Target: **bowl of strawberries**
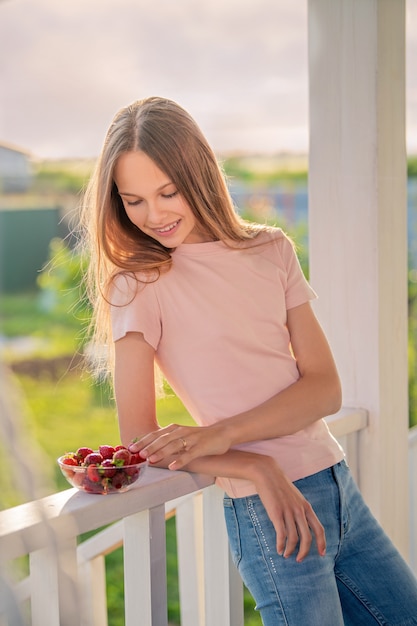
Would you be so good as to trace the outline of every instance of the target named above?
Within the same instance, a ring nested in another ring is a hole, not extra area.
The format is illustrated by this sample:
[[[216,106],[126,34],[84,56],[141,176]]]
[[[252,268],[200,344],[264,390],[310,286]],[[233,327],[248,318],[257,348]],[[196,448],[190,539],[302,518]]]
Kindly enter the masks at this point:
[[[125,492],[137,481],[146,461],[137,454],[133,454],[123,445],[112,446],[108,445],[100,445],[97,450],[87,447],[79,447],[76,452],[69,452],[59,457],[57,461],[63,475],[72,486],[85,492],[104,495]]]

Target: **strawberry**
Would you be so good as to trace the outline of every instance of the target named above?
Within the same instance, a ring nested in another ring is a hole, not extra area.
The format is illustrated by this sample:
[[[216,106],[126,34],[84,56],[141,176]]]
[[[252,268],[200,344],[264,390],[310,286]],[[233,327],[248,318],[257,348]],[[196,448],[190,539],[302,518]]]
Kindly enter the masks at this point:
[[[96,483],[87,481],[82,487],[84,491],[88,493],[99,494],[103,493],[103,488],[101,484],[102,483]]]
[[[104,459],[112,459],[115,449],[113,446],[107,445],[100,445],[99,448],[99,452],[103,458]]]
[[[100,475],[96,464],[89,464],[87,468],[87,475],[90,481],[95,482],[99,482],[100,479]]]
[[[136,466],[131,465],[124,468],[124,469],[127,476],[131,479],[139,475],[139,468]]]
[[[117,490],[125,486],[126,482],[127,482],[126,477],[123,471],[119,469],[117,474],[112,478],[112,488]]]
[[[139,453],[131,453],[131,457],[130,462],[131,465],[141,463],[145,461],[146,460],[142,458]]]
[[[74,487],[82,487],[85,477],[84,472],[82,472],[74,471],[71,480],[71,482]]]
[[[116,451],[124,449],[127,449],[126,446],[125,446],[121,444],[117,445],[114,448],[115,452]]]
[[[117,470],[116,466],[113,463],[110,459],[104,459],[101,465],[102,470],[101,471],[102,474],[107,478],[111,478],[116,474]]]
[[[94,452],[93,451],[91,448],[85,447],[81,447],[77,449],[76,456],[82,461],[84,461],[85,457],[89,454]]]
[[[92,452],[87,455],[84,459],[84,464],[87,465],[93,464],[98,465],[102,464],[103,458],[101,454],[96,452]]]
[[[131,453],[126,449],[128,448],[121,448],[118,450],[116,450],[113,456],[113,463],[118,466],[130,465]]]
[[[79,464],[77,460],[72,453],[67,455],[65,455],[62,459],[62,463],[69,466],[78,466]]]

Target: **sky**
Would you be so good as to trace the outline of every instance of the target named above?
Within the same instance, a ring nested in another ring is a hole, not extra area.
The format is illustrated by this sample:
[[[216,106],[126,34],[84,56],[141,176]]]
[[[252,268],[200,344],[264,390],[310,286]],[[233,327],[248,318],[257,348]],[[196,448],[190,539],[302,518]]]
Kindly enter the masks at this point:
[[[307,0],[0,0],[0,142],[15,145],[42,159],[95,157],[100,151],[105,133],[116,111],[136,99],[156,95],[174,99],[193,115],[217,152],[247,151],[252,152],[308,152],[308,140]],[[407,144],[410,153],[417,154],[417,0],[407,0]]]

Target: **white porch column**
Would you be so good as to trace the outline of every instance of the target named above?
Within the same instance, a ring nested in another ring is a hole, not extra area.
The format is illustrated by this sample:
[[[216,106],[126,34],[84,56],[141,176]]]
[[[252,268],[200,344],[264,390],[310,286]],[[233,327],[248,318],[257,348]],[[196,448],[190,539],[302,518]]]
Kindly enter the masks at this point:
[[[370,426],[360,437],[360,487],[370,507],[404,555],[408,557],[408,531],[407,439],[408,429],[406,163],[405,132],[405,0],[309,0],[310,150],[309,168],[310,236],[310,281],[319,294],[316,311],[331,343],[342,379],[345,405],[369,409]]]

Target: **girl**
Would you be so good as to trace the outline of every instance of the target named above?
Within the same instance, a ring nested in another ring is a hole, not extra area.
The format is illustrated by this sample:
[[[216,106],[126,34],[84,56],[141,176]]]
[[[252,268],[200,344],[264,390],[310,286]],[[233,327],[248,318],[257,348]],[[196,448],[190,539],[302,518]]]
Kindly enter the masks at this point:
[[[225,493],[224,506],[231,551],[242,578],[253,595],[265,626],[332,626],[368,624],[417,624],[417,586],[413,575],[367,509],[351,477],[341,448],[331,435],[323,418],[337,411],[341,403],[340,383],[329,346],[310,305],[316,295],[303,276],[292,243],[280,229],[246,223],[236,214],[222,172],[207,141],[190,115],[173,101],[151,97],[121,109],[112,122],[87,193],[85,213],[91,259],[90,280],[96,343],[115,346],[108,365],[113,371],[121,440],[154,465],[211,474]],[[155,363],[200,426],[158,426],[155,405]]]

